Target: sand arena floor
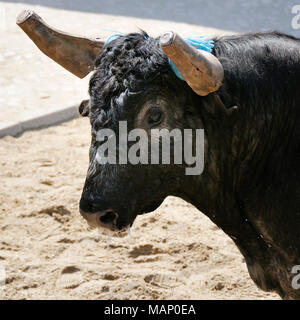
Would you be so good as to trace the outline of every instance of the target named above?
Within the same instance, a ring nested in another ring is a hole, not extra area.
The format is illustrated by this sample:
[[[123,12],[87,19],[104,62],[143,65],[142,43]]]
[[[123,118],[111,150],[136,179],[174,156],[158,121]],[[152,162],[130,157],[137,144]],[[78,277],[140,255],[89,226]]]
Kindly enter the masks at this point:
[[[243,258],[230,239],[194,207],[177,198],[169,197],[156,212],[136,218],[129,237],[111,237],[89,228],[78,212],[78,204],[88,164],[88,150],[90,138],[88,119],[77,119],[61,125],[40,130],[28,132],[17,138],[7,137],[0,139],[0,266],[6,270],[6,286],[0,286],[0,298],[5,299],[176,299],[279,299],[276,294],[265,293],[256,288],[249,276]],[[105,250],[109,242],[111,249]]]

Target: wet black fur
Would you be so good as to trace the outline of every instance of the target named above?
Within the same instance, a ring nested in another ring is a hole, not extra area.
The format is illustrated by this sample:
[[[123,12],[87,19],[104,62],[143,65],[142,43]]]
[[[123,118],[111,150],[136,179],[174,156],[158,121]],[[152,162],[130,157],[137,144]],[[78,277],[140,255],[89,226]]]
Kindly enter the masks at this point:
[[[223,65],[225,73],[223,84],[219,91],[204,97],[197,96],[184,81],[177,78],[169,67],[168,60],[159,47],[158,39],[149,39],[146,33],[137,33],[119,37],[107,45],[97,59],[96,64],[97,69],[90,80],[90,93],[91,99],[90,116],[93,137],[90,155],[92,161],[96,150],[95,134],[101,127],[116,128],[119,120],[128,120],[132,127],[134,116],[142,104],[156,95],[162,95],[170,104],[170,122],[173,127],[192,128],[204,127],[206,136],[206,166],[202,176],[183,176],[181,169],[176,167],[147,166],[135,168],[124,168],[107,166],[100,168],[92,163],[82,197],[89,197],[95,200],[99,199],[123,213],[120,222],[123,226],[132,223],[137,214],[156,208],[168,194],[179,196],[195,205],[230,236],[245,257],[250,275],[257,285],[264,290],[274,290],[284,298],[300,298],[300,292],[291,287],[292,276],[291,269],[293,265],[300,264],[300,155],[300,40],[277,32],[267,32],[216,38],[213,54],[217,56]],[[176,119],[171,110],[180,115]]]

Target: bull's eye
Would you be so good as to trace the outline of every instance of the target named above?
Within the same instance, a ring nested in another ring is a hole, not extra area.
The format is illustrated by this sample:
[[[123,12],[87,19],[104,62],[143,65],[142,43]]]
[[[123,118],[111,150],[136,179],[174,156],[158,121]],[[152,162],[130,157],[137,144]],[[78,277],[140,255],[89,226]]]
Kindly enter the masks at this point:
[[[162,122],[163,118],[163,114],[160,108],[156,106],[157,107],[152,107],[148,112],[148,117],[147,119],[149,127],[152,128],[158,125]]]

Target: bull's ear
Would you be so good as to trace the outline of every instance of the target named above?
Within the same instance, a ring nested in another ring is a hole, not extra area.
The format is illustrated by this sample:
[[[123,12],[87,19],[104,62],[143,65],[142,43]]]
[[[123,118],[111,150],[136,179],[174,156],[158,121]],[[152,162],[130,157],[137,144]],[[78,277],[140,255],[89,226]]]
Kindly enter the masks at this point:
[[[90,104],[90,100],[83,100],[80,104],[78,108],[79,114],[83,117],[85,117],[89,116]]]

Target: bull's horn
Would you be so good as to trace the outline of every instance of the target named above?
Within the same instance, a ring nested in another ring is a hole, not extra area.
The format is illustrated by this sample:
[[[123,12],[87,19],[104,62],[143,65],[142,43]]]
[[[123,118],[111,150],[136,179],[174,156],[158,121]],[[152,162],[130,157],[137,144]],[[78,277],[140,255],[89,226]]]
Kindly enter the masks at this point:
[[[29,10],[25,10],[18,15],[16,22],[42,52],[69,71],[80,78],[84,77],[93,70],[95,59],[101,50],[104,44],[104,42],[100,40],[74,36],[54,29],[47,25],[35,12]]]
[[[197,50],[186,42],[177,34],[173,32],[166,32],[160,39],[160,45],[165,54],[167,55],[174,64],[185,80],[189,85],[198,95],[205,96],[212,92],[215,92],[221,86],[224,75],[224,70],[219,60],[212,54],[202,50]]]

